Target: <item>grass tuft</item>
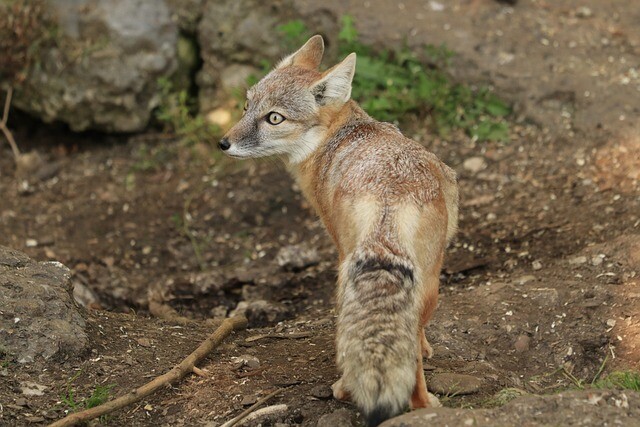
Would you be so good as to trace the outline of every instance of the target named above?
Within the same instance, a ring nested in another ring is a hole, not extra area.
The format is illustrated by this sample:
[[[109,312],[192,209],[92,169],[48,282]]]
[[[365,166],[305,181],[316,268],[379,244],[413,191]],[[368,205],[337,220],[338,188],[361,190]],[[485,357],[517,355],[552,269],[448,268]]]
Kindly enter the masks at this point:
[[[605,377],[594,382],[592,387],[600,389],[616,389],[640,391],[640,372],[629,370],[627,371],[616,371],[612,372]]]
[[[360,42],[353,18],[347,14],[341,18],[341,29],[338,36],[338,48],[341,58],[354,51],[358,56],[356,71],[351,95],[370,115],[379,120],[393,122],[402,121],[407,114],[424,115],[430,119],[433,128],[440,136],[447,136],[454,130],[460,129],[471,137],[481,141],[493,140],[505,142],[509,137],[509,127],[504,118],[511,113],[510,107],[486,88],[474,88],[454,82],[444,71],[453,53],[444,46],[439,47],[428,45],[417,53],[405,46],[398,50],[377,50]],[[302,21],[292,21],[278,28],[291,51],[304,43],[311,33]]]

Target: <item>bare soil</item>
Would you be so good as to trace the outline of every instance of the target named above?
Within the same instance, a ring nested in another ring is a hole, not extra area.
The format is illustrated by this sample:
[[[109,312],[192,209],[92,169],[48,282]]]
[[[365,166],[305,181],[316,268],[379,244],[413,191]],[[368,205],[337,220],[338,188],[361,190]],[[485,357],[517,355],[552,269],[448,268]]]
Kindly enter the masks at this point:
[[[458,171],[462,198],[460,231],[446,258],[438,310],[426,333],[436,352],[427,365],[426,378],[442,372],[466,373],[482,380],[479,392],[467,396],[439,396],[446,407],[492,407],[495,393],[510,386],[540,395],[576,386],[576,380],[591,381],[601,369],[640,369],[640,128],[637,123],[640,100],[640,61],[639,8],[629,1],[550,2],[521,0],[512,8],[489,0],[444,2],[440,12],[436,2],[324,2],[335,14],[352,13],[366,40],[374,43],[407,40],[412,44],[446,42],[458,55],[453,74],[461,80],[488,83],[515,105],[510,143],[476,143],[460,133],[446,139],[431,136],[423,124],[409,118],[401,123],[404,130]],[[0,243],[23,251],[36,260],[58,260],[73,270],[80,298],[88,305],[92,344],[85,359],[0,367],[0,425],[42,424],[62,417],[69,406],[60,400],[72,388],[78,402],[90,395],[97,385],[113,385],[113,394],[125,393],[176,364],[213,330],[204,320],[226,315],[242,300],[263,299],[287,306],[287,320],[231,335],[201,366],[208,376],[194,376],[106,419],[104,425],[199,425],[224,422],[241,412],[245,404],[278,388],[285,389],[268,403],[287,403],[287,416],[264,422],[315,425],[320,416],[340,408],[355,409],[326,396],[328,388],[338,377],[334,364],[333,296],[336,252],[326,234],[284,169],[272,160],[237,162],[221,158],[212,144],[187,148],[156,135],[111,137],[91,134],[75,135],[24,119],[15,131],[23,151],[36,150],[47,161],[30,179],[16,179],[8,147],[0,146]],[[285,271],[274,260],[281,247],[305,243],[319,249],[320,263],[298,271]],[[149,298],[158,296],[192,322],[185,326],[157,319],[148,313]],[[22,380],[47,386],[43,396],[24,396],[18,387]],[[255,355],[260,366],[240,366],[234,356]],[[464,161],[479,156],[479,171]],[[300,7],[313,8],[311,2],[299,1]]]

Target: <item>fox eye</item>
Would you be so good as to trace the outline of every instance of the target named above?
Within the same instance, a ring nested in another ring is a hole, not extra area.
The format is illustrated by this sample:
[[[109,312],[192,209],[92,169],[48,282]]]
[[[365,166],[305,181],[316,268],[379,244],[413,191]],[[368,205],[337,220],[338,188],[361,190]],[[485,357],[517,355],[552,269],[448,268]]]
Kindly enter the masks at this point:
[[[271,112],[267,115],[266,119],[269,124],[273,125],[277,125],[283,122],[286,119],[280,114],[275,112]]]

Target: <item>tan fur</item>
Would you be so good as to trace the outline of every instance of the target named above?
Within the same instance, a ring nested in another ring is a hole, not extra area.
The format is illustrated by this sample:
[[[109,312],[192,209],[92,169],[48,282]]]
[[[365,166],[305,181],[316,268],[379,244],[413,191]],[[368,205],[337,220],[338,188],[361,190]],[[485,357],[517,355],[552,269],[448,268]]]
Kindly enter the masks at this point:
[[[244,117],[225,137],[230,144],[229,154],[238,157],[256,157],[273,154],[282,155],[303,192],[322,220],[339,251],[337,347],[337,363],[344,375],[334,386],[334,396],[339,399],[352,398],[364,414],[370,426],[406,409],[429,406],[429,400],[422,370],[422,355],[431,356],[432,350],[423,332],[437,305],[439,276],[446,246],[457,229],[458,193],[455,172],[419,144],[403,136],[394,125],[375,121],[349,98],[355,65],[355,54],[350,55],[341,63],[322,73],[316,70],[323,51],[322,39],[316,35],[298,51],[283,60],[276,69],[248,91],[248,108]],[[286,119],[275,127],[264,119],[273,111]]]

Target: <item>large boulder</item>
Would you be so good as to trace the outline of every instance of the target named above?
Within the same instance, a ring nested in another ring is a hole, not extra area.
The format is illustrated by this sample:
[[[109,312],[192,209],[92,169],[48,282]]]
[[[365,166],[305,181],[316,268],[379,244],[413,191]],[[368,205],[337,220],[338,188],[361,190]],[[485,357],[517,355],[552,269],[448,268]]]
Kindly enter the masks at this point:
[[[581,391],[569,391],[553,395],[520,397],[505,405],[494,409],[468,409],[440,407],[416,410],[391,419],[383,423],[380,427],[435,427],[458,426],[490,427],[499,426],[509,427],[528,426],[606,426],[638,426],[640,418],[640,392],[625,390],[583,390]]]
[[[35,262],[22,253],[0,245],[0,333],[0,356],[10,358],[22,363],[34,362],[39,356],[44,359],[74,357],[84,352],[87,346],[87,336],[84,319],[72,296],[71,272],[68,268],[57,262]]]
[[[114,132],[141,131],[148,124],[152,110],[158,105],[158,78],[172,74],[177,65],[176,54],[179,25],[171,17],[170,10],[164,0],[44,0],[45,8],[57,27],[51,46],[37,51],[33,62],[27,71],[25,80],[18,86],[14,100],[16,106],[37,116],[48,122],[55,121],[66,122],[75,132],[90,129]]]

